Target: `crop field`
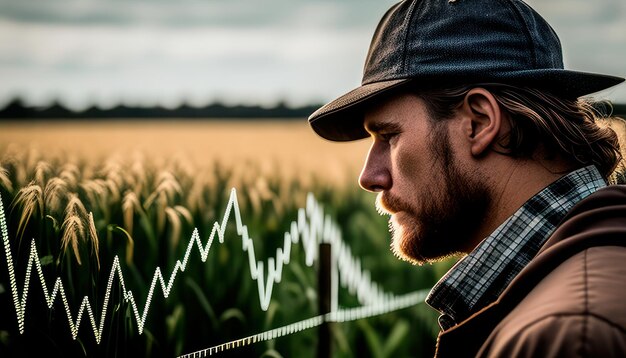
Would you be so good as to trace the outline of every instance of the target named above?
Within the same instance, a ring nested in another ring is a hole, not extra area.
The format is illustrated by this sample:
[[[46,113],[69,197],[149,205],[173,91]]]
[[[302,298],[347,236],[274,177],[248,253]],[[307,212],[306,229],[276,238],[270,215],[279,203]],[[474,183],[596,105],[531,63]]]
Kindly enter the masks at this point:
[[[33,356],[44,349],[48,356],[123,357],[169,357],[187,354],[318,316],[318,264],[308,262],[304,244],[293,244],[289,263],[282,266],[282,279],[274,285],[265,311],[246,247],[233,214],[229,203],[235,190],[240,217],[249,234],[256,260],[267,263],[265,272],[299,217],[299,209],[307,207],[307,195],[311,192],[327,217],[337,224],[344,242],[381,290],[397,295],[430,288],[453,262],[416,267],[397,260],[390,252],[386,218],[374,212],[374,195],[358,189],[357,178],[370,142],[334,143],[319,139],[304,121],[119,121],[109,122],[75,123],[50,122],[0,123],[0,195],[4,209],[3,248],[0,263],[0,356]],[[437,328],[435,312],[423,303],[381,315],[331,324],[331,342],[334,357],[432,357]],[[316,357],[319,328],[313,328],[224,351],[221,356],[272,357]],[[223,226],[223,244],[216,239],[205,257],[198,248],[191,250],[184,270],[176,271],[192,240],[195,228],[202,245],[208,242],[218,223]],[[350,308],[363,305],[354,290],[338,287],[339,307]],[[614,127],[623,138],[623,121]],[[162,284],[155,281],[157,271],[164,280]],[[624,182],[623,170],[615,179]]]
[[[43,349],[51,356],[113,357],[117,356],[170,357],[189,353],[310,318],[318,314],[317,266],[307,264],[302,245],[293,245],[289,264],[283,267],[281,283],[275,283],[267,311],[261,308],[256,282],[251,277],[251,267],[233,220],[226,222],[223,244],[215,241],[205,260],[196,249],[191,253],[185,271],[178,273],[165,298],[164,289],[157,283],[152,296],[148,294],[157,269],[167,279],[184,256],[195,228],[203,244],[208,240],[216,222],[222,223],[233,187],[236,191],[241,218],[252,239],[257,260],[262,261],[274,256],[310,192],[340,229],[344,241],[378,285],[394,295],[429,288],[452,263],[415,267],[395,259],[390,251],[386,219],[374,212],[374,195],[358,189],[357,177],[370,142],[332,143],[316,137],[304,121],[133,121],[111,122],[75,123],[0,123],[0,191],[8,230],[0,267],[0,356],[31,356]],[[423,303],[387,314],[331,325],[333,357],[431,356],[437,329],[435,312]],[[315,357],[319,331],[315,328],[224,352],[221,356]],[[341,288],[338,294],[341,307],[360,306],[354,292]],[[86,308],[77,328],[78,312],[85,298],[90,302],[95,324],[91,322]],[[47,301],[60,279],[65,293]],[[109,277],[116,261],[124,279]],[[131,290],[139,315],[124,294]],[[39,265],[30,262],[35,250]],[[11,275],[15,275],[16,292],[11,284]],[[146,312],[141,325],[136,319]]]

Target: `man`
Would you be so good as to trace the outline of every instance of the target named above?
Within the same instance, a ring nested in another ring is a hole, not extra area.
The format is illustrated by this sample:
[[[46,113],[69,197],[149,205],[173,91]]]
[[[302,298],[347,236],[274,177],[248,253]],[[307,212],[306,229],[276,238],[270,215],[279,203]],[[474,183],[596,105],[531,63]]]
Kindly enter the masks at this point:
[[[417,264],[436,261],[457,254],[466,254],[434,287],[426,301],[441,313],[436,356],[527,357],[625,357],[626,351],[626,188],[606,183],[621,159],[615,132],[597,125],[594,108],[580,97],[621,83],[622,78],[563,69],[560,41],[550,26],[530,7],[519,0],[414,0],[397,3],[386,13],[376,29],[366,61],[362,85],[316,111],[308,120],[317,134],[331,141],[345,141],[371,137],[373,141],[359,181],[364,189],[378,193],[377,208],[391,215],[392,249],[398,257]]]

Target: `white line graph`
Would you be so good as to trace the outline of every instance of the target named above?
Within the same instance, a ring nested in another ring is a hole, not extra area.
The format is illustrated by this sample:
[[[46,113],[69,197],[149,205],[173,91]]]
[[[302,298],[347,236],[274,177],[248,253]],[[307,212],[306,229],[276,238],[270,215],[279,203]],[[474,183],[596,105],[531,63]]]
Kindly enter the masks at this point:
[[[76,314],[71,310],[61,278],[57,277],[51,290],[47,288],[34,238],[31,242],[21,295],[18,286],[3,204],[0,197],[0,232],[4,246],[12,296],[16,311],[19,333],[24,334],[28,295],[32,273],[34,267],[49,309],[53,308],[58,296],[63,304],[73,340],[77,338],[85,311],[98,345],[101,340],[109,307],[113,282],[119,280],[124,299],[131,306],[139,334],[143,332],[156,286],[160,286],[164,299],[168,297],[179,272],[184,272],[195,247],[205,263],[216,235],[219,243],[223,243],[226,226],[230,219],[234,217],[237,233],[242,241],[242,250],[247,253],[251,278],[257,281],[260,307],[264,310],[268,309],[274,285],[280,283],[284,265],[290,264],[291,246],[300,243],[304,249],[306,265],[311,266],[318,260],[318,245],[322,242],[332,244],[332,284],[330,313],[219,346],[222,350],[234,344],[245,344],[274,338],[318,325],[325,321],[341,322],[378,314],[413,305],[422,301],[425,292],[419,291],[401,296],[386,293],[371,279],[368,271],[361,268],[360,260],[353,256],[349,247],[343,242],[340,229],[324,211],[312,194],[307,195],[306,208],[298,210],[297,219],[291,222],[290,229],[284,233],[283,246],[276,250],[276,255],[265,261],[257,261],[254,249],[254,243],[248,232],[247,226],[243,223],[238,205],[236,189],[232,189],[221,223],[214,223],[207,242],[203,245],[197,229],[193,231],[182,260],[177,261],[168,279],[164,278],[160,268],[156,268],[142,309],[137,305],[132,291],[126,288],[123,272],[118,256],[114,257],[101,310],[97,321],[89,297],[84,297]],[[363,306],[355,309],[338,309],[338,285],[343,286],[356,296]]]
[[[177,358],[200,358],[212,355],[223,351],[277,338],[319,326],[325,322],[347,322],[374,316],[413,306],[424,301],[429,290],[426,289],[399,296],[392,297],[378,304],[370,305],[347,309],[341,309],[293,323],[288,325],[276,328],[257,334],[194,352],[185,354]]]

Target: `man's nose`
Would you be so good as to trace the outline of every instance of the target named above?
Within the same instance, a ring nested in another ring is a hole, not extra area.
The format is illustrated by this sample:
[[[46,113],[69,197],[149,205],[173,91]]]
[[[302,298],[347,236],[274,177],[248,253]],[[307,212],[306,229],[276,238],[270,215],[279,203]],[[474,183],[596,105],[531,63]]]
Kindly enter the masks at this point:
[[[360,186],[365,190],[372,192],[378,192],[390,189],[391,188],[392,182],[391,176],[389,170],[389,160],[388,155],[385,155],[385,151],[379,148],[375,142],[370,149],[359,179]]]

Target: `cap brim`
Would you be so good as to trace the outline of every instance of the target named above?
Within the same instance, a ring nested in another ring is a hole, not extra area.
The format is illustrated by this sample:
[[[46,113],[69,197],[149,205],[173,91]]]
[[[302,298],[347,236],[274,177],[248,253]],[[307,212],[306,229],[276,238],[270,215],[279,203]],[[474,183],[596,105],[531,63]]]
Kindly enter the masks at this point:
[[[366,138],[370,134],[363,128],[363,114],[362,105],[372,99],[392,89],[412,80],[410,79],[400,79],[373,83],[363,85],[339,97],[333,101],[325,105],[310,115],[308,119],[311,126],[317,134],[326,139],[333,141],[348,141]]]
[[[602,74],[562,69],[539,69],[535,70],[525,70],[502,74],[498,76],[501,83],[509,83],[533,88],[544,89],[553,94],[567,98],[573,99],[592,94],[597,92],[614,86],[623,82],[625,78]]]
[[[537,70],[516,71],[497,75],[497,79],[491,78],[467,76],[457,76],[453,78],[445,78],[441,76],[434,76],[427,78],[408,78],[377,82],[365,84],[341,96],[322,107],[309,116],[308,120],[314,131],[323,138],[333,141],[348,141],[362,139],[369,136],[363,125],[364,106],[381,95],[404,84],[411,82],[423,84],[425,88],[431,87],[434,82],[439,86],[446,85],[457,85],[471,83],[505,83],[546,89],[552,93],[569,98],[576,98],[594,93],[611,87],[623,82],[624,78],[600,74],[560,69],[541,69]]]

